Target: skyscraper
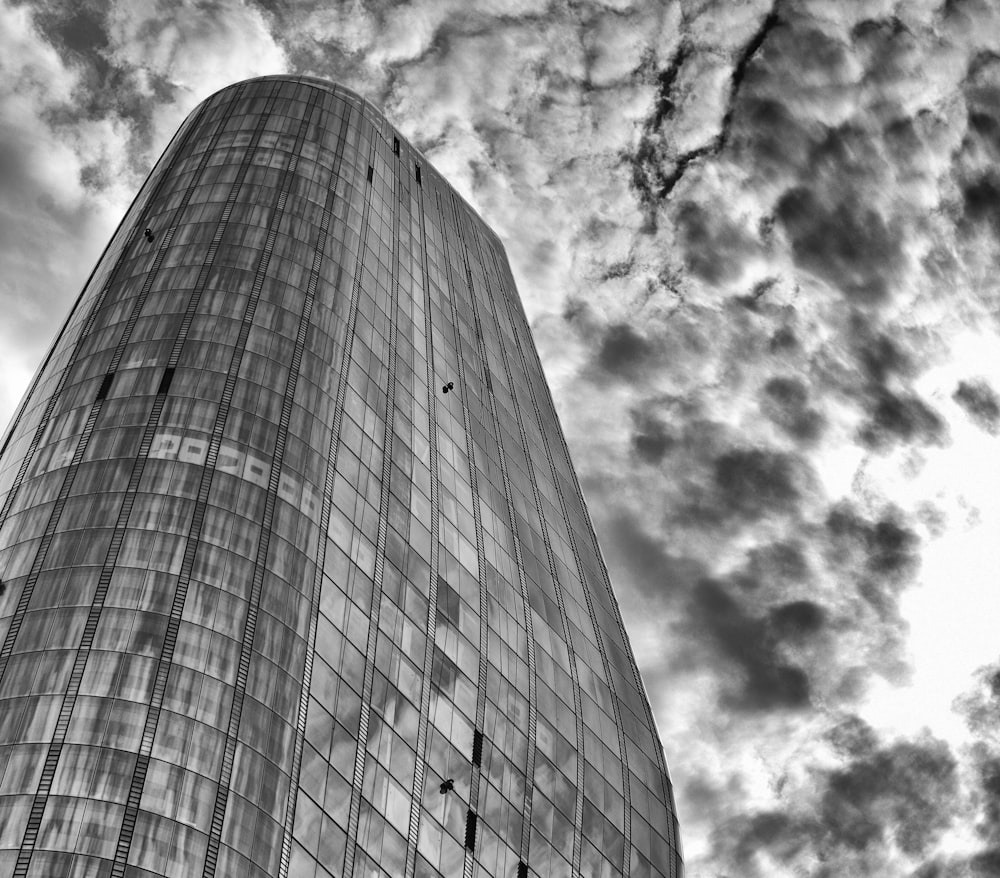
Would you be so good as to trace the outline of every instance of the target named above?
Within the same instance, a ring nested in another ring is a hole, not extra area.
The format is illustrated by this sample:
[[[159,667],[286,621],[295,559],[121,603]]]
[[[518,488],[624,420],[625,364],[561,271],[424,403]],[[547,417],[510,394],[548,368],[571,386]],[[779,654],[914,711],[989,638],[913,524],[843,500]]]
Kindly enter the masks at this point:
[[[497,237],[371,104],[338,86],[306,77],[267,77],[229,86],[203,102],[181,126],[112,238],[34,379],[0,447],[0,874],[20,876],[292,876],[675,877],[681,868],[670,782],[649,708],[503,249]]]

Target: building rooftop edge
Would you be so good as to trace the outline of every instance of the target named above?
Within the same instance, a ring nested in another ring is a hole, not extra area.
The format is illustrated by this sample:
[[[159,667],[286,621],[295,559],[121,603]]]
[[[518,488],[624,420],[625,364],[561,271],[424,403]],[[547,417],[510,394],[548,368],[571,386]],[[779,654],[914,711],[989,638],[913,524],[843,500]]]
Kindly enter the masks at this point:
[[[421,150],[399,131],[398,127],[389,120],[383,109],[358,92],[338,82],[306,74],[268,74],[236,81],[216,90],[199,101],[199,105],[232,88],[245,84],[269,81],[279,81],[303,83],[324,89],[330,93],[342,93],[357,100],[378,115],[407,145],[413,152],[419,155],[426,167],[438,177],[454,194],[496,242],[509,266],[509,257],[503,240],[492,226],[485,219],[433,164]]]

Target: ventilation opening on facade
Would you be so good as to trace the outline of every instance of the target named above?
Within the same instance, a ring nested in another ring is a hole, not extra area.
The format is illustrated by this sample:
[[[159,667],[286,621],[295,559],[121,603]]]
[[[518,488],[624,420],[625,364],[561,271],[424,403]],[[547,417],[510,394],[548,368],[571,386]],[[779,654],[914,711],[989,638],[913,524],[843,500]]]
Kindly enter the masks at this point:
[[[528,878],[528,868],[527,864],[522,861],[518,863],[517,878]]]
[[[393,151],[394,155],[400,155],[400,144],[399,139],[394,137],[393,140]]]
[[[483,734],[482,732],[477,730],[474,734],[472,761],[474,766],[480,766],[482,758]]]
[[[421,173],[421,169],[419,164],[415,164],[415,178],[418,185],[422,185]]]
[[[367,182],[372,184],[373,180],[373,173],[374,171],[373,166],[369,165],[367,172]]]
[[[104,400],[107,396],[110,390],[115,374],[114,372],[109,372],[104,377],[97,393],[96,400],[99,401]]]
[[[167,367],[164,372],[157,390],[157,395],[163,395],[168,392],[174,376],[175,369],[172,367]]]
[[[470,809],[467,813],[465,836],[465,847],[473,852],[475,848],[475,839],[477,820],[477,815]]]

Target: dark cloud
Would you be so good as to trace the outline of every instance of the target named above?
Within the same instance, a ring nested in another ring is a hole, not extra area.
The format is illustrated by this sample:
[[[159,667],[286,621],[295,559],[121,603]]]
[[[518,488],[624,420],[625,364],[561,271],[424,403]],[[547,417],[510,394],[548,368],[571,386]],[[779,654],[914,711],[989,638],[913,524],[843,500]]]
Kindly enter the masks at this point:
[[[961,381],[951,398],[962,407],[979,427],[992,435],[996,435],[1000,429],[1000,397],[984,379],[975,379],[967,381]]]
[[[821,811],[825,828],[840,845],[858,850],[877,844],[884,844],[891,836],[905,854],[918,855],[927,851],[951,822],[952,815],[941,806],[956,796],[958,789],[956,760],[945,742],[927,736],[921,740],[896,742],[829,774],[821,803]]]
[[[100,51],[108,47],[109,37],[106,22],[107,4],[102,2],[82,2],[74,0],[66,3],[50,2],[35,11],[34,19],[37,26],[56,44],[98,64],[104,62]]]
[[[928,152],[927,130],[935,130],[940,121],[930,110],[922,110],[913,118],[904,118],[894,119],[886,125],[883,134],[887,155],[894,164],[907,170],[902,172],[908,177],[912,174],[915,183],[918,175],[913,171],[919,167]]]
[[[1000,241],[1000,174],[996,171],[1000,159],[1000,55],[995,51],[984,51],[970,61],[968,77],[962,85],[962,91],[968,115],[966,131],[954,163],[960,200],[960,215],[956,224],[960,243],[975,250],[982,250],[981,237],[975,233],[979,230],[985,231],[995,239]]]
[[[745,99],[735,125],[732,144],[737,160],[750,164],[766,179],[784,179],[791,168],[800,167],[806,163],[812,143],[812,135],[801,120],[794,115],[783,100],[773,97],[752,97]]]
[[[810,702],[810,685],[806,671],[782,658],[776,638],[767,619],[753,616],[732,596],[722,582],[706,578],[698,584],[691,597],[692,620],[700,634],[708,638],[729,667],[737,668],[739,679],[725,691],[724,698],[731,707],[742,710],[757,711],[806,708]]]
[[[840,291],[852,301],[864,305],[879,304],[887,299],[903,259],[903,236],[901,230],[881,215],[877,209],[846,194],[835,200],[828,200],[813,189],[797,187],[784,194],[776,206],[776,214],[790,240],[796,263]]]
[[[744,84],[739,110],[733,117],[732,151],[737,164],[765,181],[787,185],[804,180],[815,182],[824,160],[820,146],[831,132],[823,115],[803,111],[813,100],[818,108],[847,81],[854,77],[854,62],[843,40],[815,26],[807,16],[798,15],[786,4],[785,26],[776,28]],[[841,192],[854,175],[844,168],[838,173]]]
[[[920,537],[902,522],[897,513],[890,511],[874,522],[861,515],[848,503],[840,503],[832,509],[826,519],[826,527],[831,539],[829,548],[834,564],[854,567],[862,575],[877,577],[879,581],[896,586],[908,580],[916,571],[919,565]]]
[[[994,664],[979,668],[974,677],[974,682],[969,691],[965,692],[956,699],[954,706],[957,712],[962,715],[969,729],[976,738],[988,741],[995,735],[1000,727],[1000,665]]]
[[[977,139],[980,145],[985,147],[990,154],[996,157],[1000,157],[1000,121],[994,113],[988,108],[972,108],[969,113],[968,124],[968,137]]]
[[[751,64],[761,51],[766,41],[781,24],[778,11],[778,3],[774,2],[771,8],[761,22],[757,30],[743,47],[739,53],[736,59],[730,81],[728,108],[723,124],[723,138],[727,137],[736,99],[747,77]]]
[[[976,768],[978,787],[982,794],[982,820],[980,824],[981,831],[992,841],[1000,841],[1000,754],[981,755]]]
[[[656,230],[655,206],[660,198],[660,193],[672,189],[679,177],[679,173],[675,168],[669,172],[664,169],[671,168],[671,162],[667,151],[660,138],[648,135],[642,138],[633,153],[625,155],[623,159],[631,168],[631,184],[637,195],[640,205],[645,208],[646,221],[643,230],[650,233]]]
[[[852,323],[853,346],[866,381],[872,386],[883,387],[892,376],[909,374],[912,367],[910,357],[896,342],[883,333],[872,334],[868,331],[864,319],[856,318]]]
[[[755,95],[772,89],[787,90],[788,83],[785,79],[791,70],[797,71],[801,77],[809,79],[812,83],[819,82],[826,86],[832,82],[836,82],[849,73],[854,60],[849,47],[839,35],[827,31],[819,23],[804,16],[789,14],[786,19],[787,27],[778,30],[774,33],[770,46],[771,51],[762,57],[760,65],[756,68],[751,90]],[[790,6],[787,11],[793,12]]]
[[[767,852],[780,862],[792,862],[809,847],[812,839],[819,831],[817,824],[809,815],[794,815],[780,810],[770,810],[756,813],[724,825],[717,831],[722,835],[734,834],[729,839],[719,839],[720,847],[729,848],[727,859],[736,868],[753,868],[751,864],[763,852]],[[758,874],[755,869],[750,874]]]
[[[913,354],[885,332],[873,330],[865,318],[856,314],[850,321],[852,336],[851,345],[856,357],[863,384],[855,389],[866,418],[858,428],[858,441],[869,449],[882,451],[900,443],[915,445],[944,445],[948,440],[947,426],[943,418],[917,395],[906,389],[906,385],[916,372]]]
[[[778,636],[783,639],[800,640],[817,633],[825,624],[827,615],[823,607],[809,600],[798,600],[776,607],[770,611],[769,618],[770,625]]]
[[[703,145],[677,153],[670,147],[664,127],[670,122],[679,103],[679,96],[674,93],[685,64],[698,62],[698,49],[686,41],[682,41],[666,64],[655,76],[656,92],[653,107],[645,122],[644,132],[634,153],[624,155],[632,171],[632,184],[641,204],[647,208],[647,231],[655,230],[655,204],[668,198],[689,167],[701,159],[718,154],[725,149],[744,84],[752,65],[761,53],[767,39],[781,24],[775,3],[746,42],[733,55],[726,103],[718,129]]]
[[[634,410],[631,414],[634,427],[631,437],[632,449],[639,458],[648,464],[658,464],[676,443],[676,439],[670,432],[665,423],[653,415],[639,411]]]
[[[777,542],[755,547],[747,553],[747,571],[753,580],[779,583],[785,586],[793,586],[808,583],[812,577],[811,569],[804,546],[796,540],[782,540]]]
[[[864,19],[856,23],[852,28],[850,34],[852,41],[860,48],[866,49],[870,52],[885,52],[887,47],[892,46],[896,43],[899,36],[909,32],[906,26],[897,16],[893,15],[886,18],[876,18]],[[884,54],[876,60],[876,70],[883,70],[889,66],[892,59]]]
[[[767,515],[788,512],[794,509],[800,496],[798,463],[792,456],[782,452],[758,448],[729,450],[714,461],[713,474],[722,513],[734,515],[751,520]]]
[[[769,348],[772,353],[778,353],[794,351],[799,345],[798,339],[793,329],[788,326],[782,326],[774,332],[769,341]]]
[[[617,260],[607,265],[600,277],[601,280],[612,280],[627,277],[631,274],[634,268],[634,260],[630,258],[621,260]]]
[[[654,332],[662,327],[653,325],[650,332],[632,322],[619,320],[608,323],[585,297],[570,297],[563,304],[561,318],[579,339],[584,349],[589,351],[583,370],[588,381],[600,385],[607,385],[609,381],[626,382],[641,382],[656,373],[663,344],[663,336]],[[637,424],[640,432],[644,432],[644,428]]]
[[[851,714],[838,719],[830,728],[825,735],[837,754],[843,758],[853,759],[866,758],[876,751],[879,741],[877,735],[870,725],[856,715]]]
[[[692,46],[682,43],[668,61],[667,65],[655,74],[656,91],[653,109],[645,124],[648,132],[659,132],[664,122],[672,116],[676,107],[676,98],[674,90],[679,75],[683,66],[692,55]]]
[[[908,878],[1000,878],[1000,848],[980,852],[970,857],[937,858],[925,864],[911,874]]]
[[[821,435],[825,426],[824,418],[818,411],[809,406],[809,392],[805,384],[796,378],[786,377],[776,377],[769,380],[764,386],[764,397],[761,403],[762,412],[774,423],[793,438],[806,443],[816,441]]]
[[[995,235],[1000,233],[1000,180],[992,171],[983,176],[966,183],[962,186],[963,216],[968,223],[975,224],[979,223],[986,224]]]
[[[808,874],[824,878],[847,874],[863,878],[887,875],[884,851],[893,843],[912,863],[920,864],[952,824],[960,794],[956,757],[945,742],[925,733],[910,739],[882,742],[870,727],[854,716],[831,728],[831,740],[842,761],[834,767],[812,767],[809,790],[803,790],[797,809],[786,806],[744,815],[719,827],[715,839],[724,851],[724,860],[735,868],[744,867],[742,874],[765,875],[758,867],[763,854],[790,868],[809,869]]]
[[[974,823],[977,836],[982,847],[969,861],[974,874],[992,875],[991,869],[1000,868],[1000,741],[997,736],[997,730],[1000,726],[1000,665],[994,664],[979,669],[969,690],[956,700],[955,707],[964,717],[975,742],[971,749],[973,775],[975,786],[973,799],[976,812]]]
[[[649,531],[648,526],[628,513],[615,517],[609,525],[608,558],[611,568],[647,601],[671,607],[678,631],[687,645],[671,657],[672,674],[712,668],[722,683],[720,696],[727,708],[749,713],[805,709],[810,703],[811,689],[808,671],[785,654],[785,644],[801,644],[817,636],[827,624],[827,611],[815,601],[803,599],[779,600],[768,606],[764,591],[755,579],[755,574],[779,567],[776,556],[795,554],[796,549],[786,546],[760,550],[757,563],[723,578],[709,576],[704,565],[695,559],[674,555]],[[786,560],[790,566],[798,568],[801,563]],[[796,579],[801,570],[790,571]],[[770,555],[768,562],[759,559]]]
[[[629,513],[622,513],[612,518],[607,528],[610,538],[606,544],[609,566],[621,570],[627,583],[646,600],[669,601],[676,597],[688,594],[694,586],[706,573],[704,565],[694,559],[671,554],[640,520]]]
[[[968,774],[972,785],[969,812],[964,816],[968,825],[973,827],[979,848],[966,856],[937,857],[919,874],[919,878],[950,878],[955,875],[977,878],[997,878],[1000,874],[1000,741],[996,735],[1000,724],[1000,665],[994,664],[979,669],[975,674],[973,685],[955,701],[954,708],[963,716],[973,736],[973,744],[966,749],[970,761]]]
[[[972,856],[969,860],[969,867],[974,878],[1000,878],[1000,848],[994,848],[988,850],[982,851]]]
[[[616,323],[607,327],[600,341],[597,356],[597,362],[604,371],[617,377],[636,378],[647,364],[653,353],[653,345],[628,323]]]
[[[687,201],[679,206],[675,218],[684,250],[686,264],[692,273],[709,283],[717,284],[737,278],[741,275],[744,260],[754,249],[752,240],[742,229],[727,220],[723,212],[716,210],[710,212],[694,202]]]
[[[868,406],[868,419],[860,426],[858,438],[866,446],[875,450],[885,449],[894,443],[900,441],[912,444],[931,445],[944,445],[948,435],[945,422],[937,412],[915,395],[903,393],[893,393],[885,389],[877,394]]]

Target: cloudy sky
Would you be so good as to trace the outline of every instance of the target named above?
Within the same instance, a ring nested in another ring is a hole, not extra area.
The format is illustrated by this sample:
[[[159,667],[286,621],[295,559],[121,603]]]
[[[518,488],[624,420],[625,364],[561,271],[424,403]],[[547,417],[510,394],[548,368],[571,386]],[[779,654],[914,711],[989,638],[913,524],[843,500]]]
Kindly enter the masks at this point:
[[[291,72],[336,79],[376,101],[504,238],[631,634],[672,768],[690,878],[820,876],[1000,877],[1000,592],[994,578],[1000,563],[1000,13],[994,0],[421,0],[415,3],[205,0],[0,2],[0,421],[6,422],[64,315],[145,174],[185,114],[215,89],[251,75]]]

